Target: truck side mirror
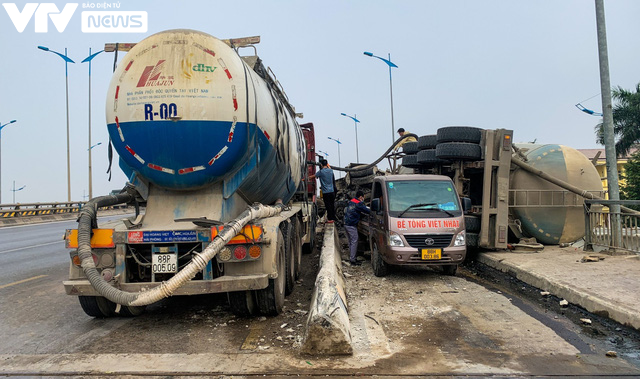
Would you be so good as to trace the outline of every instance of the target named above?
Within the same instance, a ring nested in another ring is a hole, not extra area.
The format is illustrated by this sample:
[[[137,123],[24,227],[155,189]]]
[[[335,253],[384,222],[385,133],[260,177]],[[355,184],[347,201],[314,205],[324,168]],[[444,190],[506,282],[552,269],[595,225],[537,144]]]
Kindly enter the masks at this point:
[[[472,204],[471,199],[467,197],[464,197],[460,200],[462,200],[463,211],[466,212],[470,211],[472,208]]]
[[[379,212],[381,209],[380,203],[380,199],[378,198],[376,198],[371,200],[371,210],[375,212]]]

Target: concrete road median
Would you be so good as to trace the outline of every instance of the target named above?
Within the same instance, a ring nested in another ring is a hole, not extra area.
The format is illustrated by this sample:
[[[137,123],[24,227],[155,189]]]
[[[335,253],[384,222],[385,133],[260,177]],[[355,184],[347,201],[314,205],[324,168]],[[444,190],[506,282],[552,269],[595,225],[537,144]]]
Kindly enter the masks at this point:
[[[322,250],[320,256],[320,267],[316,280],[304,337],[301,348],[303,353],[317,355],[341,355],[352,354],[350,326],[345,290],[345,286],[340,257],[340,246],[337,231],[334,224],[325,224]]]

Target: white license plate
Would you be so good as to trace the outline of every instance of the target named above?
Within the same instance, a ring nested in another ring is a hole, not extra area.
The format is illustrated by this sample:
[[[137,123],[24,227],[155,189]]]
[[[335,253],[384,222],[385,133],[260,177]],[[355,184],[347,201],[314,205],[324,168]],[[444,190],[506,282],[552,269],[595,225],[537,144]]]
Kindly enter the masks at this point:
[[[153,253],[152,256],[152,270],[154,274],[169,273],[176,273],[178,266],[178,259],[177,254],[173,253]]]

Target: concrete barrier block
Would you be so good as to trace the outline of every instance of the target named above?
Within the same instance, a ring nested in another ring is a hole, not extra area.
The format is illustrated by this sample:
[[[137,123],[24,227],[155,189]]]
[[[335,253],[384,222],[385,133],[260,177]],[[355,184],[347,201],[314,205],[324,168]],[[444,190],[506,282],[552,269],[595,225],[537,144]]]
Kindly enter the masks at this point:
[[[348,355],[353,353],[351,343],[350,326],[340,254],[340,246],[337,233],[334,224],[325,224],[323,243],[320,258],[320,266],[312,298],[311,305],[301,349],[303,353],[317,355]]]

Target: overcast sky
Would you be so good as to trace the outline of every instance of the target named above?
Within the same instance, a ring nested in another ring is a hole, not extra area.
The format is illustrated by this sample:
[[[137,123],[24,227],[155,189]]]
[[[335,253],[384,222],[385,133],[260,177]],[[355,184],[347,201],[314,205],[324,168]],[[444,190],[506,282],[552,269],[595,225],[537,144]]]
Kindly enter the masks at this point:
[[[137,42],[152,34],[166,29],[187,28],[199,30],[221,38],[261,35],[257,54],[273,69],[297,111],[305,114],[302,121],[315,123],[317,149],[329,153],[328,161],[338,164],[337,144],[326,137],[342,140],[341,164],[356,161],[354,122],[339,114],[357,115],[360,162],[371,162],[381,155],[391,143],[391,123],[388,67],[382,61],[362,55],[365,50],[390,59],[400,67],[393,70],[395,129],[402,127],[419,135],[432,134],[441,126],[456,125],[513,129],[515,142],[557,143],[578,148],[597,148],[593,129],[600,119],[581,112],[573,105],[600,93],[594,2],[589,0],[563,1],[525,1],[331,0],[121,1],[119,10],[148,12],[147,33],[82,33],[81,14],[84,5],[101,3],[86,1],[79,4],[64,32],[60,33],[49,18],[47,33],[35,33],[36,16],[31,19],[22,33],[18,32],[4,8],[0,8],[1,59],[0,64],[0,122],[18,121],[2,130],[1,203],[12,203],[12,185],[27,187],[15,194],[17,203],[67,201],[64,61],[35,47],[40,44],[67,54],[78,63],[69,66],[70,98],[72,200],[81,200],[88,192],[88,65],[80,62],[92,51],[101,50],[107,42]],[[640,80],[640,0],[607,0],[605,4],[612,85],[632,89]],[[114,53],[103,53],[94,59],[92,67],[92,143],[103,143],[92,150],[94,197],[122,187],[126,181],[114,158],[114,176],[107,182],[107,135],[104,112],[106,94],[113,66]],[[581,103],[587,108],[600,112],[600,96]],[[23,10],[25,1],[16,1],[18,10]],[[54,2],[61,11],[65,2]]]

